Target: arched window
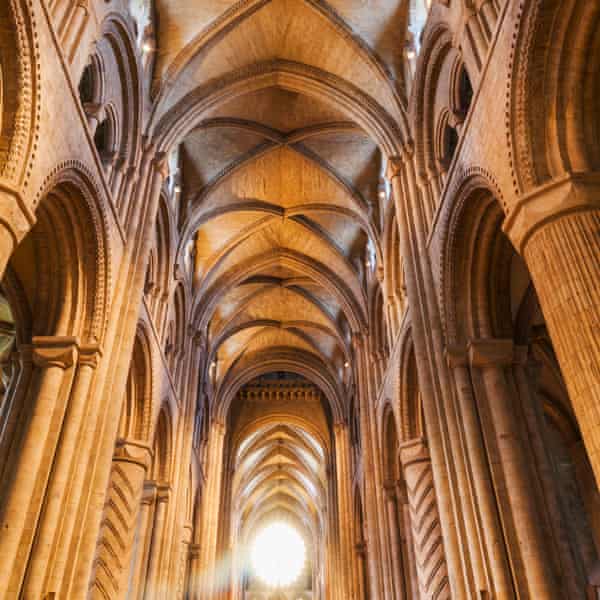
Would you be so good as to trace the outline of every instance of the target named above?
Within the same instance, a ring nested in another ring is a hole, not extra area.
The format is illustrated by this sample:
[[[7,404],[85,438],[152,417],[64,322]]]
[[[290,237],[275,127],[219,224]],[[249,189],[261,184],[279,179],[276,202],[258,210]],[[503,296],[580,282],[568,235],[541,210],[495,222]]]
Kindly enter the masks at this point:
[[[85,68],[81,77],[78,88],[80,101],[84,105],[95,101],[95,90],[96,90],[94,69],[90,62]]]
[[[458,80],[456,88],[457,92],[457,111],[464,119],[467,115],[472,102],[473,92],[472,84],[465,66],[463,64],[458,75]]]

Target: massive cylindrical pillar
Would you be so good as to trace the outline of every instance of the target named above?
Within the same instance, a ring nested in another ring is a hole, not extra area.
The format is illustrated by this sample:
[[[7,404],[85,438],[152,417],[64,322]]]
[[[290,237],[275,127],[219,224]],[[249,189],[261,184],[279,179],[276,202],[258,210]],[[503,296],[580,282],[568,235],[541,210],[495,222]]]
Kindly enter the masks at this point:
[[[507,218],[505,229],[514,244],[526,260],[553,343],[597,481],[600,486],[600,357],[600,178],[596,172],[583,175],[570,175],[557,182],[534,191],[521,200]]]

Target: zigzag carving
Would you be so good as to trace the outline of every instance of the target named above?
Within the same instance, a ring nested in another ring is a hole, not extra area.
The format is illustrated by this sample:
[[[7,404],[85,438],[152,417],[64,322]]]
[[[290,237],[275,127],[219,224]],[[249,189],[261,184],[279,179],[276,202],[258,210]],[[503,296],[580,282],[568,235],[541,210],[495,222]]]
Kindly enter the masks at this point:
[[[145,470],[135,463],[122,463],[115,461],[113,465],[110,484],[101,527],[101,532],[97,550],[96,567],[94,577],[90,587],[90,598],[95,600],[106,599],[112,600],[123,597],[121,588],[123,583],[123,574],[129,562],[135,534],[135,525],[142,492]]]
[[[450,599],[450,591],[446,563],[444,554],[442,534],[435,493],[431,463],[425,460],[411,463],[405,466],[405,472],[415,549],[417,567],[422,597],[430,599]]]

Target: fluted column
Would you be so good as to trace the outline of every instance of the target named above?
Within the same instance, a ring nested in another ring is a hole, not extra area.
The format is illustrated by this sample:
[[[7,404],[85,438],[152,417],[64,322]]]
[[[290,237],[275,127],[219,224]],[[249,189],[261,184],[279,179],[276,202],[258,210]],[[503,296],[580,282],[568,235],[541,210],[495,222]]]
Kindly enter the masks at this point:
[[[522,199],[508,217],[505,224],[505,230],[528,265],[577,418],[597,481],[600,487],[600,231],[600,173],[582,175],[570,175],[561,180],[534,191]]]
[[[439,514],[437,506],[431,461],[428,449],[423,439],[415,439],[401,445],[400,455],[407,488],[412,520],[412,526],[420,589],[420,599],[425,600],[432,598],[439,600],[450,600],[451,596]]]
[[[514,356],[512,340],[478,340],[470,342],[469,357],[472,367],[480,371],[493,428],[506,491],[517,541],[520,565],[514,567],[519,589],[528,588],[531,598],[538,600],[560,599],[559,587],[552,569],[552,562],[547,543],[543,536],[539,512],[536,502],[533,474],[522,442],[520,425],[514,394],[509,390],[504,369],[512,364]]]
[[[31,544],[33,540],[57,444],[63,421],[73,377],[73,367],[77,352],[75,339],[66,337],[38,337],[33,339],[32,356],[35,367],[26,398],[24,429],[17,452],[12,456],[12,478],[8,479],[2,494],[2,517],[0,525],[0,598],[18,598]]]
[[[129,574],[136,525],[145,477],[151,458],[151,451],[147,445],[138,441],[119,439],[115,450],[109,488],[95,562],[96,567],[94,577],[90,587],[89,599],[110,600],[123,599],[127,597]]]

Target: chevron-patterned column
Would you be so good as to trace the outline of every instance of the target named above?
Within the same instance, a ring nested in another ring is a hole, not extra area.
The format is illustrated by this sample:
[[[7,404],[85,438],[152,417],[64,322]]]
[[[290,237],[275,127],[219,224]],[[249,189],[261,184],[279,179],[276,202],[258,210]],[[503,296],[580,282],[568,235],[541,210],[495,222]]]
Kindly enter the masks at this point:
[[[138,442],[127,440],[119,440],[116,446],[110,482],[101,528],[94,568],[94,576],[91,582],[89,599],[113,600],[125,598],[128,590],[128,572],[130,564],[138,513],[141,501],[146,473],[150,460],[151,453],[148,447]]]
[[[420,591],[420,599],[425,600],[446,600],[451,598],[449,581],[433,478],[433,473],[429,451],[424,440],[420,438],[401,444],[400,453],[409,501]]]

